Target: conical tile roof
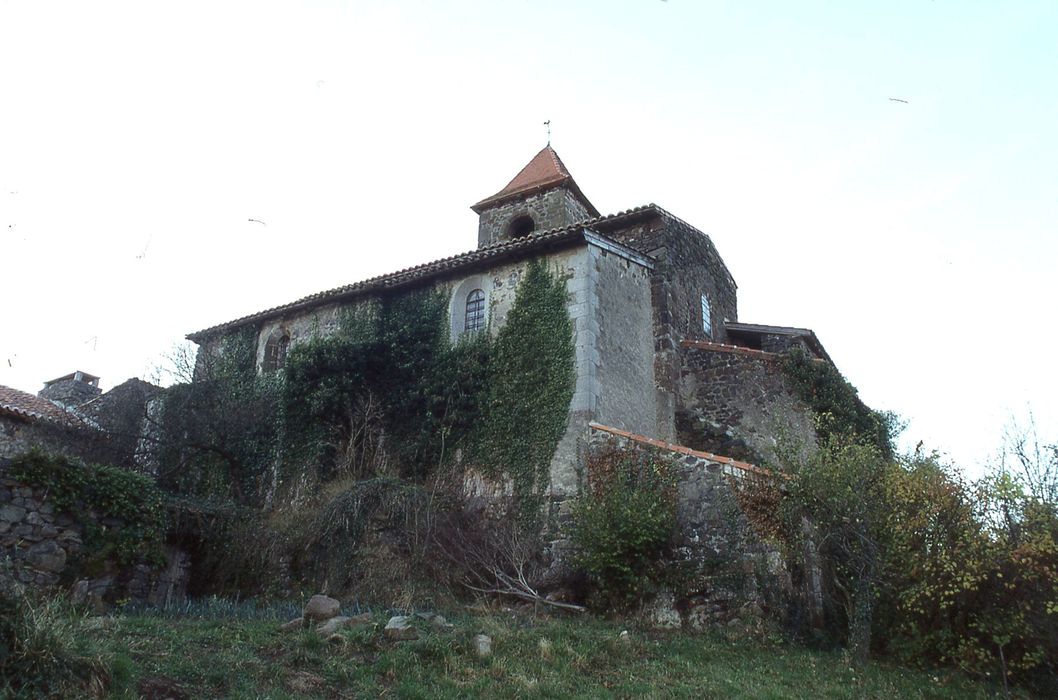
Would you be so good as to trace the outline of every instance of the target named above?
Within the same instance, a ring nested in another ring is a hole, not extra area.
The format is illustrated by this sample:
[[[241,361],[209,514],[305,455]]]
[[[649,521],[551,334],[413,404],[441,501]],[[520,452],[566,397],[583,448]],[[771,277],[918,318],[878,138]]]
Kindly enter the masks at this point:
[[[584,196],[555,150],[548,144],[499,192],[475,204],[471,208],[478,213],[489,206],[532,192],[548,189],[561,185],[568,185],[587,206],[593,216],[599,216],[598,212]]]

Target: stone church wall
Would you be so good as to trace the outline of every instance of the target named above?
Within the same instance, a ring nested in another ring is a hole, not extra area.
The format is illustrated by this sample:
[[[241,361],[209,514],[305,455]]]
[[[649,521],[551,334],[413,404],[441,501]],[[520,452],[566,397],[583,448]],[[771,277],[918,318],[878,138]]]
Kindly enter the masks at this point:
[[[635,262],[625,269],[624,260],[599,248],[583,243],[546,254],[550,271],[566,281],[569,315],[573,325],[577,380],[569,410],[569,423],[551,462],[551,492],[560,497],[578,492],[578,467],[585,453],[588,422],[595,419],[601,403],[598,370],[602,362],[599,344],[599,283],[617,298],[635,300],[636,323],[646,319],[637,332],[627,327],[625,332],[606,336],[607,365],[605,371],[615,373],[633,372],[624,379],[624,391],[611,397],[607,394],[605,409],[623,424],[650,429],[654,418],[652,362],[652,347],[646,340],[650,333],[649,291],[644,268]],[[487,329],[495,335],[504,324],[530,260],[519,260],[434,282],[435,286],[451,296],[450,314],[455,315],[475,288],[486,292]],[[377,297],[365,296],[271,319],[259,326],[257,336],[257,366],[260,371],[269,337],[287,333],[291,347],[314,337],[322,337],[338,331],[343,313],[370,313],[377,303]],[[220,347],[220,336],[206,341],[199,351],[202,357]],[[462,328],[455,317],[451,323],[452,339],[456,340]]]
[[[582,202],[563,186],[491,208],[483,210],[479,218],[478,248],[511,239],[509,227],[512,222],[520,217],[527,216],[532,217],[537,232],[564,227],[577,222],[587,220],[592,216]]]
[[[650,257],[655,264],[652,275],[653,331],[655,350],[653,361],[656,387],[657,436],[666,440],[677,440],[676,417],[681,365],[680,343],[686,339],[726,341],[725,320],[737,321],[737,285],[709,237],[679,220],[645,210],[615,220],[598,222],[598,231]],[[711,335],[705,335],[702,305],[702,295],[708,298],[711,312]]]
[[[758,464],[774,464],[779,448],[801,452],[815,447],[816,437],[811,409],[800,400],[779,364],[781,356],[771,353],[711,343],[689,341],[681,345],[681,366],[676,417],[678,442],[693,448],[726,455]]]
[[[655,435],[668,432],[659,429],[653,358],[654,346],[652,327],[651,282],[648,268],[601,248],[592,247],[588,250],[593,260],[594,290],[594,313],[583,320],[591,325],[596,338],[598,361],[594,367],[596,395],[594,421],[642,434]]]

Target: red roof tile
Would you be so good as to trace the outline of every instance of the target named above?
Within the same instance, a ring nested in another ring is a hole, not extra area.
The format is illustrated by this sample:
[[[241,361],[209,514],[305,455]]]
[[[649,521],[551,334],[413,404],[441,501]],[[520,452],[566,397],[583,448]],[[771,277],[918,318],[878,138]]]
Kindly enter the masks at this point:
[[[529,192],[546,189],[560,185],[569,185],[588,207],[592,215],[599,216],[598,212],[584,196],[554,149],[548,144],[499,192],[470,207],[478,212],[485,207]]]
[[[69,414],[59,406],[46,399],[41,398],[35,395],[6,386],[0,385],[0,413],[6,413],[32,420],[44,419],[49,420],[66,420]]]
[[[651,438],[594,422],[590,422],[589,427],[594,430],[605,432],[656,448],[663,450],[696,457],[728,466],[746,472],[769,477],[774,476],[773,472],[750,463],[736,460],[732,458],[694,449],[688,447]]]

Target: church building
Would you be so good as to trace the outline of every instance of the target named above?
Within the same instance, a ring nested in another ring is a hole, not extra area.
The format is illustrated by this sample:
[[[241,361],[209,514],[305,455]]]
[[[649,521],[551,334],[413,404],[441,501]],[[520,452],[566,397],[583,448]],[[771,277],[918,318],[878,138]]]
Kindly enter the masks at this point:
[[[657,205],[649,204],[603,216],[583,192],[550,144],[533,157],[504,188],[471,206],[479,218],[476,250],[319,293],[187,335],[207,351],[218,346],[227,334],[252,328],[257,337],[257,371],[275,371],[283,365],[288,348],[317,335],[336,331],[342,313],[381,296],[425,288],[442,289],[448,299],[450,338],[454,342],[465,333],[497,333],[511,307],[516,288],[530,261],[542,259],[566,281],[568,312],[574,327],[576,385],[568,411],[568,425],[551,464],[551,495],[560,500],[576,492],[578,471],[594,433],[601,432],[712,457],[738,468],[752,468],[773,458],[778,434],[794,435],[808,444],[816,440],[810,411],[798,398],[778,367],[780,353],[795,345],[819,361],[831,361],[812,330],[739,322],[736,282],[710,237]]]

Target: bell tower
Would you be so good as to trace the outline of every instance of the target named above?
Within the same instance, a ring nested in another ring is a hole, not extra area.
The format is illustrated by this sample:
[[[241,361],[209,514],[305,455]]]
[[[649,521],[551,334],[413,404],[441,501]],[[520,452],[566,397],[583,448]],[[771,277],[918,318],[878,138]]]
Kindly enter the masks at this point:
[[[478,248],[529,236],[535,233],[563,227],[598,216],[599,212],[583,194],[553,148],[548,144],[499,192],[475,204],[471,207],[479,216]]]

